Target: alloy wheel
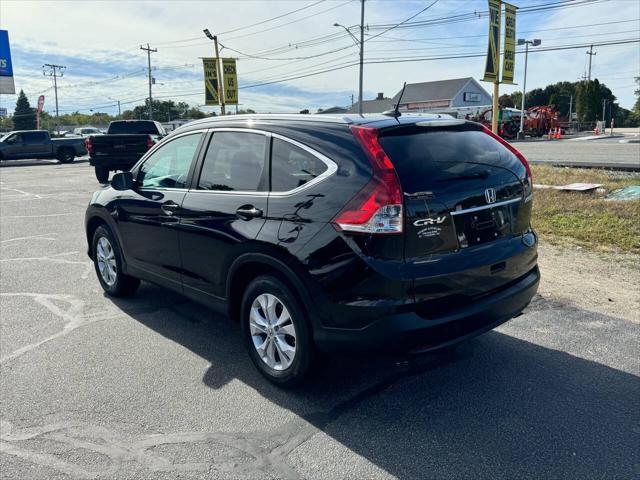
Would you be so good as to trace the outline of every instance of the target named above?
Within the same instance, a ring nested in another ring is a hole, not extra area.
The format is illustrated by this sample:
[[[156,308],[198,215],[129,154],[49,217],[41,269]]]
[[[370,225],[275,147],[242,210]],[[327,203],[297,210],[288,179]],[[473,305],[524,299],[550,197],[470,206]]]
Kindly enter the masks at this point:
[[[255,298],[251,306],[249,326],[253,344],[260,358],[268,367],[279,371],[287,369],[293,362],[296,352],[296,330],[290,314],[283,302],[272,294],[264,293]]]

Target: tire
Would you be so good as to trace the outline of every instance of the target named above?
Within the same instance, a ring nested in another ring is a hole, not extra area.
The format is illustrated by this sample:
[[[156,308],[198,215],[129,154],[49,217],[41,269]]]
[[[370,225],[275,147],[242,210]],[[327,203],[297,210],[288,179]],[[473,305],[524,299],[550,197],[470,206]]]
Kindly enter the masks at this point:
[[[311,332],[306,312],[289,288],[280,280],[272,276],[260,276],[253,280],[244,291],[241,309],[241,320],[245,341],[251,360],[263,376],[273,383],[281,387],[290,388],[301,384],[307,377],[317,356],[314,351]],[[284,309],[288,312],[288,320],[277,326],[277,320],[284,320],[286,316]],[[270,315],[270,300],[274,302],[273,311],[276,315]],[[260,352],[259,347],[266,344],[266,348]],[[273,361],[273,366],[267,363]],[[291,354],[292,345],[294,350]]]
[[[75,152],[73,149],[69,148],[61,148],[58,152],[57,157],[60,163],[66,164],[71,163],[74,161],[75,157]]]
[[[103,184],[108,183],[109,177],[109,169],[105,167],[100,167],[96,166],[95,169],[95,175],[99,183]]]
[[[140,280],[134,277],[124,274],[122,270],[122,256],[120,247],[111,231],[105,225],[101,225],[95,231],[92,242],[92,250],[96,274],[103,289],[109,296],[118,297],[124,297],[134,295],[140,284]]]

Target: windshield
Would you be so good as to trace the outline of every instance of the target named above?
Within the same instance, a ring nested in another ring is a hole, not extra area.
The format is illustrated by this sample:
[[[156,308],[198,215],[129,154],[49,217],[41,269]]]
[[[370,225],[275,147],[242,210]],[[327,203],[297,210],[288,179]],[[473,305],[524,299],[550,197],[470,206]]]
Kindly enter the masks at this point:
[[[0,138],[0,142],[4,142],[10,135],[12,135],[13,132],[10,132],[6,134],[1,137]]]

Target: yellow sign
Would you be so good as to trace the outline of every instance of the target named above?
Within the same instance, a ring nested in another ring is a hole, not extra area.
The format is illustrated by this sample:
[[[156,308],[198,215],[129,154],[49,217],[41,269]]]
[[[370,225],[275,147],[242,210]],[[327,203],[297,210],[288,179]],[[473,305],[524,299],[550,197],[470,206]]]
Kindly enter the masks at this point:
[[[223,77],[224,87],[225,104],[238,104],[238,88],[237,77],[236,60],[232,58],[222,58]]]
[[[489,12],[489,38],[485,72],[483,81],[498,82],[499,72],[500,41],[501,19],[501,0],[488,0]]]
[[[205,93],[205,105],[219,105],[219,93],[218,70],[217,58],[203,58]]]
[[[516,35],[516,7],[510,4],[505,3],[505,22],[504,45],[504,50],[502,74],[502,83],[513,84],[515,65]]]

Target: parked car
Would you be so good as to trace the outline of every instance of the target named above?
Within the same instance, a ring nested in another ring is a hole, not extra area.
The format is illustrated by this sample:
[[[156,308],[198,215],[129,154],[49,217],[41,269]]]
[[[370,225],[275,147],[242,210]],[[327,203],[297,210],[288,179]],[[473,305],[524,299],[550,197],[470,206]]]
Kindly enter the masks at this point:
[[[40,130],[25,130],[23,131],[12,131],[0,138],[0,160],[23,159],[41,159],[56,158],[62,163],[72,163],[76,156],[81,156],[87,153],[83,140],[80,138],[67,138],[51,139],[48,131]]]
[[[76,128],[73,130],[73,134],[81,137],[86,138],[92,135],[103,135],[103,133],[100,129],[93,127],[79,127],[81,128]]]
[[[160,123],[146,120],[123,120],[110,122],[106,135],[100,134],[91,135],[85,141],[87,149],[90,155],[90,164],[94,166],[96,178],[101,184],[108,181],[110,171],[121,170],[128,170],[160,139],[167,134]]]
[[[437,116],[407,116],[253,115],[201,119],[177,130],[147,153],[130,171],[116,174],[110,186],[95,193],[86,212],[87,253],[93,259],[99,283],[109,296],[133,295],[142,279],[175,290],[240,322],[250,357],[259,371],[272,382],[289,387],[303,380],[322,351],[398,350],[420,352],[440,349],[485,332],[520,314],[534,296],[539,282],[536,235],[531,227],[532,183],[529,165],[517,150],[479,124]]]

